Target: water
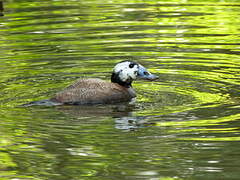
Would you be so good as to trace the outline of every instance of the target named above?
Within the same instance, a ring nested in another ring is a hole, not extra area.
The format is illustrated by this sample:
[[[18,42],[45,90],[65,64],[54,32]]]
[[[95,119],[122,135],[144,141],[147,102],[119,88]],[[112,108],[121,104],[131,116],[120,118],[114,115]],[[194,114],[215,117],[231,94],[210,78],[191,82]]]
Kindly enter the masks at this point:
[[[0,41],[1,45],[0,70],[0,110],[1,114],[0,129],[0,179],[68,180],[73,179],[149,179],[153,180],[188,179],[221,179],[228,180],[239,179],[240,138],[239,122],[240,116],[239,91],[240,65],[239,20],[240,4],[238,0],[184,1],[119,1],[92,1],[84,2],[71,0],[23,1],[10,0],[4,4],[4,16],[0,17]],[[124,104],[112,105],[44,107],[31,107],[21,108],[17,106],[34,100],[47,99],[80,77],[92,77],[108,80],[113,66],[118,62],[127,59],[134,60],[143,64],[152,72],[161,78],[155,82],[138,81],[133,84],[138,94],[137,102],[133,105]]]

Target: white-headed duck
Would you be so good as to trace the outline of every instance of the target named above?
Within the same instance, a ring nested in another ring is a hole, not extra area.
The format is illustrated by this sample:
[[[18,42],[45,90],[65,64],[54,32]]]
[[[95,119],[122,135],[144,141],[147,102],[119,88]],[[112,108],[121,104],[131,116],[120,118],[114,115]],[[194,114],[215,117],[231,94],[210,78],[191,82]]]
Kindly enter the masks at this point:
[[[146,68],[139,64],[135,62],[131,61],[122,61],[124,62],[117,63],[114,68],[112,74],[111,79],[111,83],[100,79],[80,79],[62,91],[58,92],[54,97],[48,100],[44,100],[36,101],[26,104],[23,106],[40,105],[56,105],[71,104],[75,105],[94,104],[111,104],[115,103],[131,101],[131,99],[136,97],[136,93],[132,87],[132,81],[138,78],[150,80],[154,80],[158,78],[158,77],[150,73]]]

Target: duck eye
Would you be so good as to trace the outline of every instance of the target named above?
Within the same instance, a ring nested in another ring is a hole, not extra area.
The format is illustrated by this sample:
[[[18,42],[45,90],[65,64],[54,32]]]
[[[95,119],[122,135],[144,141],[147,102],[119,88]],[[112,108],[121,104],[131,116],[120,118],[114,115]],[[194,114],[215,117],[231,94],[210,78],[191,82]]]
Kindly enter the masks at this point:
[[[144,74],[145,75],[149,75],[149,72],[145,71]]]
[[[129,68],[133,68],[134,66],[134,64],[130,64],[129,67]]]

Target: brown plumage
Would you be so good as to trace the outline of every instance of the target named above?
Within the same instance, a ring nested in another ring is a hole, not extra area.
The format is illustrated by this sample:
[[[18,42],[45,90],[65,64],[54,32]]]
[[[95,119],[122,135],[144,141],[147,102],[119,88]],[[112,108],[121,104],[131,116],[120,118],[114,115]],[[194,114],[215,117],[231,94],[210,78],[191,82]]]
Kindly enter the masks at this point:
[[[58,93],[51,99],[49,100],[65,104],[108,104],[113,103],[130,101],[132,98],[136,97],[136,95],[134,91],[131,87],[127,88],[116,83],[107,82],[103,80],[99,79],[79,79],[73,84],[66,88],[62,91]]]
[[[124,61],[115,65],[112,74],[111,78],[111,82],[107,82],[103,80],[99,79],[79,79],[73,84],[56,94],[53,98],[45,100],[34,101],[23,105],[23,106],[42,105],[51,106],[67,104],[81,105],[92,104],[110,104],[114,103],[131,101],[132,98],[136,97],[135,92],[132,87],[132,81],[139,78],[150,80],[154,80],[158,77],[149,72],[141,65],[135,62],[128,61]]]

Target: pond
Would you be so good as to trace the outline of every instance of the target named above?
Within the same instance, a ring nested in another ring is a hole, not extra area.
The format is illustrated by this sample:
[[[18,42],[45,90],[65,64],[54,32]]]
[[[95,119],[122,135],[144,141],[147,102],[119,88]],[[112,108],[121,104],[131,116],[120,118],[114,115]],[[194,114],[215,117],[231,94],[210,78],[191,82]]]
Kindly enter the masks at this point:
[[[9,0],[4,3],[0,23],[0,53],[0,110],[1,114],[0,127],[0,177],[4,180],[38,180],[119,179],[182,180],[189,179],[204,180],[212,179],[237,180],[240,176],[240,112],[240,100],[239,96],[240,82],[240,2],[236,0],[176,0],[162,1],[152,0],[148,1],[134,0],[109,0],[75,1],[51,0],[39,1]],[[122,104],[83,106],[42,106],[20,107],[19,105],[35,100],[48,99],[79,78],[99,78],[109,81],[114,64],[124,60],[133,60],[142,64],[159,77],[156,81],[136,81],[133,85],[137,93],[137,101],[133,104]]]

